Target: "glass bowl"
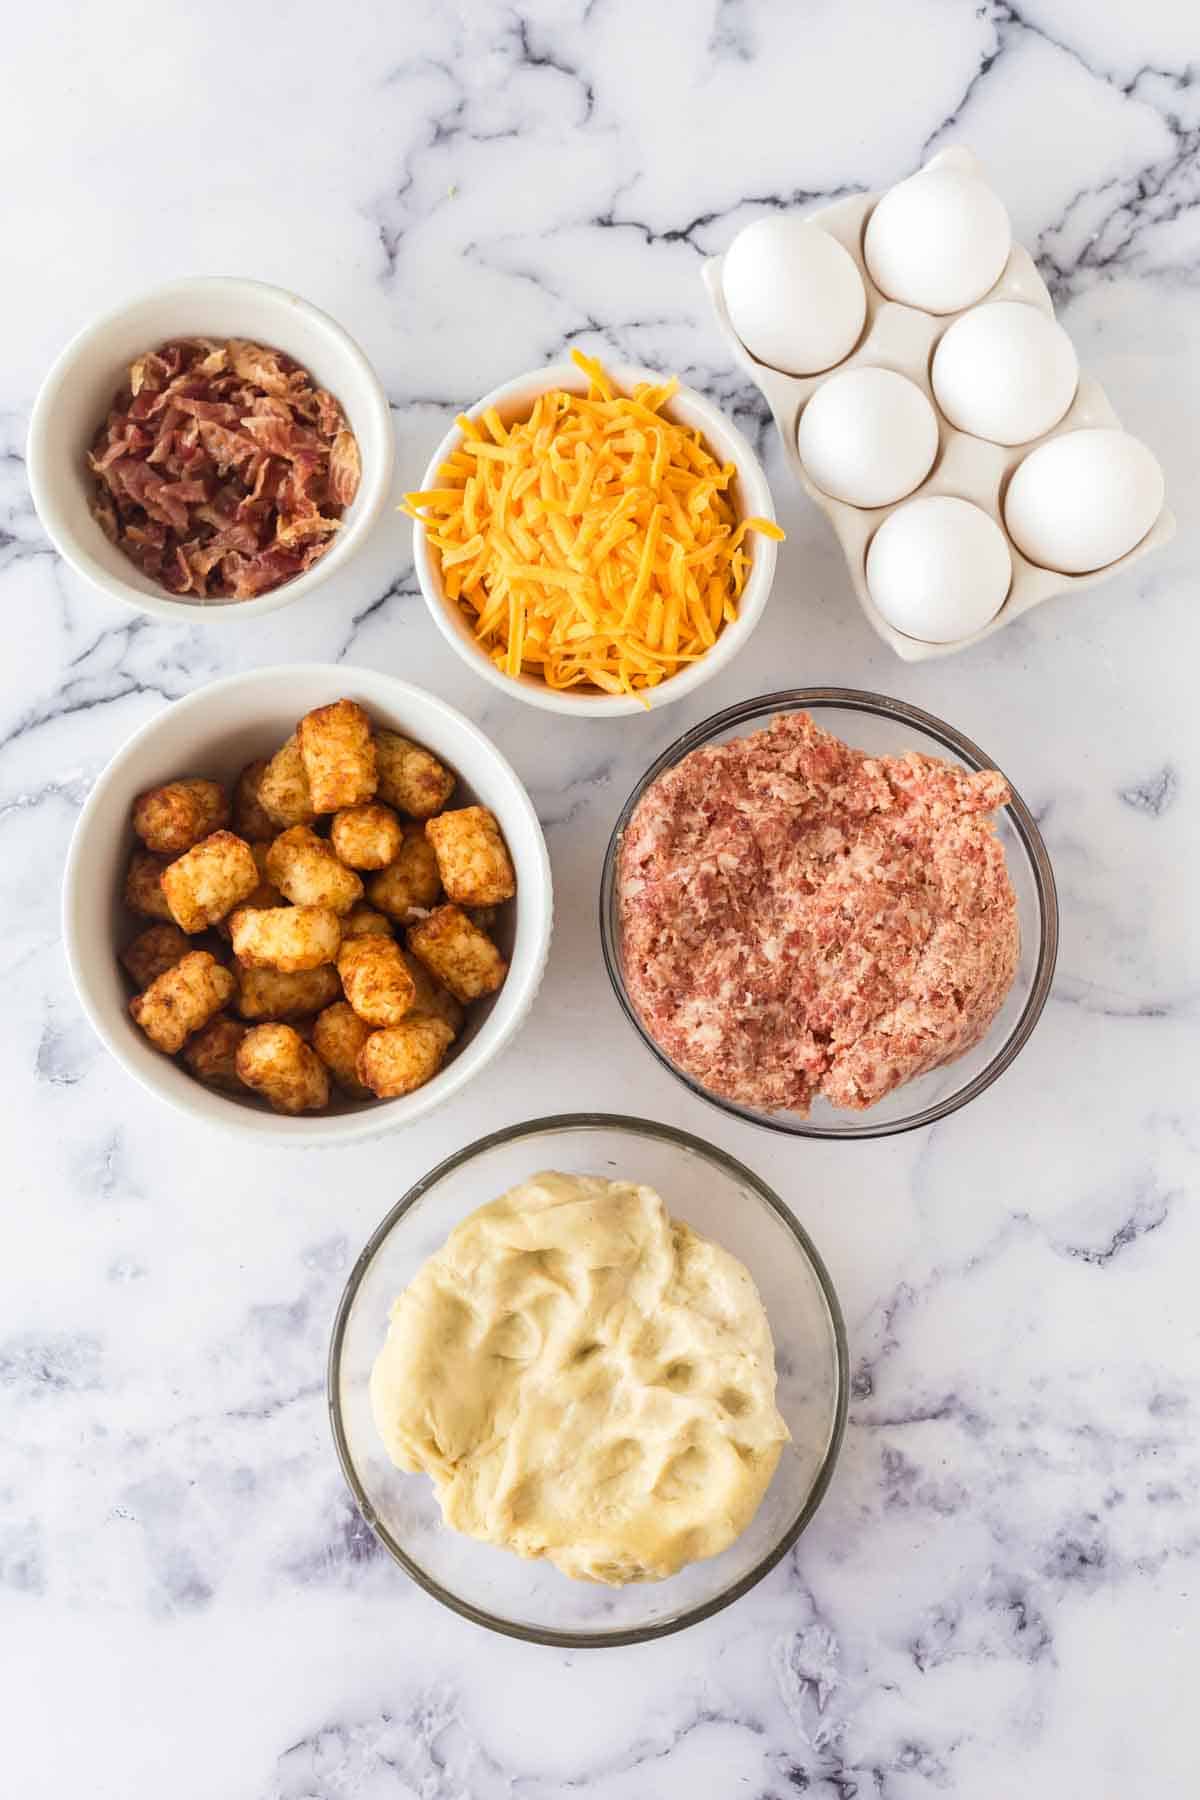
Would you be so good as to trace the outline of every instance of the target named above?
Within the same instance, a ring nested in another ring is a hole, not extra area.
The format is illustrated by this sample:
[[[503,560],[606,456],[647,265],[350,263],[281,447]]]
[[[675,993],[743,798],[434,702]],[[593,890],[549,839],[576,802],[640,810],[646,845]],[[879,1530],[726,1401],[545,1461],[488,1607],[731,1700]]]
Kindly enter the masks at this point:
[[[748,1591],[786,1554],[814,1513],[831,1478],[845,1424],[848,1388],[846,1339],[839,1304],[820,1256],[783,1202],[752,1172],[722,1152],[682,1132],[649,1121],[613,1115],[573,1114],[527,1121],[483,1138],[446,1160],[412,1188],[379,1225],[354,1266],[336,1316],[329,1359],[328,1394],[335,1444],[347,1482],[366,1521],[396,1560],[426,1591],[466,1618],[512,1637],[566,1648],[629,1644],[667,1635],[708,1617]],[[547,1562],[526,1559],[445,1528],[429,1477],[401,1472],[390,1462],[374,1426],[367,1389],[372,1365],[384,1343],[393,1299],[468,1213],[520,1182],[547,1169],[645,1181],[661,1193],[670,1212],[726,1248],[746,1265],[766,1306],[776,1349],[777,1403],[792,1435],[757,1513],[739,1539],[718,1557],[695,1563],[666,1580],[613,1588],[570,1579]]]
[[[864,1113],[842,1112],[820,1096],[808,1117],[785,1111],[771,1113],[747,1107],[710,1091],[679,1067],[649,1034],[629,996],[625,983],[617,905],[617,862],[623,834],[645,791],[661,774],[696,749],[763,729],[776,714],[805,710],[822,726],[853,746],[878,754],[898,754],[911,749],[977,770],[999,767],[977,745],[947,724],[920,709],[875,693],[841,688],[793,689],[747,700],[699,723],[670,746],[645,773],[622,807],[605,854],[600,891],[600,929],[605,966],[621,1008],[658,1061],[695,1094],[734,1117],[786,1134],[823,1139],[866,1139],[902,1133],[945,1118],[988,1088],[1009,1066],[1032,1034],[1050,992],[1058,945],[1058,908],[1052,869],[1036,821],[1016,790],[996,821],[1017,901],[1021,940],[1019,967],[1006,1001],[981,1042],[957,1060],[903,1085]]]

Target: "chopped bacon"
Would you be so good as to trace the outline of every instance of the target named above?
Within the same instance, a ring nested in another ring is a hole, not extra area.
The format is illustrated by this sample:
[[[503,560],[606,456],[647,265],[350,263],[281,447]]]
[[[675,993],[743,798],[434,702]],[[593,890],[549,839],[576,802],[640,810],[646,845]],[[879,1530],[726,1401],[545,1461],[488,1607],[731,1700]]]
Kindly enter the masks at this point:
[[[256,466],[252,464],[246,469],[246,479],[251,482],[249,491],[236,508],[239,521],[260,519],[278,501],[281,485],[285,477],[285,465],[276,459],[264,454],[259,456]]]
[[[322,443],[315,433],[287,418],[281,418],[272,415],[252,414],[241,419],[242,429],[249,434],[255,448],[290,459],[303,452],[319,453]]]
[[[233,370],[243,381],[270,394],[286,397],[295,386],[307,388],[311,385],[307,374],[296,363],[279,352],[247,341],[231,340],[227,347]],[[302,379],[298,382],[294,379],[297,375]]]
[[[93,509],[93,513],[108,539],[115,544],[118,540],[118,524],[115,506],[111,494],[103,490],[97,494]]]
[[[222,571],[231,582],[233,596],[238,599],[253,597],[274,587],[300,573],[303,566],[299,556],[279,548],[270,548],[247,558],[231,551],[222,561]]]
[[[353,503],[361,477],[361,461],[356,440],[350,431],[343,429],[338,432],[334,440],[330,458],[329,478],[331,492],[336,503],[343,508]]]
[[[151,352],[137,359],[130,369],[130,382],[131,394],[136,398],[145,387],[157,392],[165,387],[173,372],[170,364],[164,356]]]
[[[240,421],[237,407],[229,403],[204,399],[188,394],[178,394],[173,401],[181,413],[203,421],[216,423],[226,427],[236,427]]]
[[[336,400],[327,390],[319,389],[315,395],[317,426],[323,436],[334,437],[342,427],[341,410]]]
[[[171,341],[136,358],[87,458],[97,483],[91,509],[102,530],[137,566],[172,592],[208,599],[241,599],[264,593],[311,567],[327,551],[362,475],[358,447],[335,397],[314,385],[307,371],[283,352],[245,340],[194,338]]]
[[[164,489],[164,496],[168,495],[185,504],[194,504],[208,500],[208,490],[204,481],[196,478],[182,478]]]
[[[212,542],[203,547],[195,539],[178,547],[175,553],[177,584],[175,579],[171,580],[172,591],[205,594],[208,575],[226,553],[225,547]]]
[[[146,460],[151,464],[165,464],[181,448],[180,431],[185,423],[186,415],[172,402],[167,408],[157,429],[158,433]]]
[[[298,516],[279,528],[276,542],[291,548],[305,541],[334,533],[339,529],[339,522],[314,511],[308,515]]]
[[[311,542],[304,550],[301,558],[302,566],[305,570],[310,567],[324,556],[332,541],[330,538]]]
[[[253,416],[272,417],[291,423],[294,416],[294,409],[288,402],[270,394],[252,394],[246,397],[243,410]]]
[[[135,457],[153,441],[130,424],[125,431],[125,435],[112,442],[98,458],[94,453],[90,460],[93,471],[99,474],[120,459],[130,457]]]
[[[298,506],[305,504],[322,505],[326,497],[332,471],[331,466],[327,468],[325,459],[308,452],[300,451],[291,460],[288,476],[292,491],[293,503]]]
[[[214,343],[200,362],[195,365],[196,373],[209,378],[223,373],[229,369],[229,357],[227,347]]]

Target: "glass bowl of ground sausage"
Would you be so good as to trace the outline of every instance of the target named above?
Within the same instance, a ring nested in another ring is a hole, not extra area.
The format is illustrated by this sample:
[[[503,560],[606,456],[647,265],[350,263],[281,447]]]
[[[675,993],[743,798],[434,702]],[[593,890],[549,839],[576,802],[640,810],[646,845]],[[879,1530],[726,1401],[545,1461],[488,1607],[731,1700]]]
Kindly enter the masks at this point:
[[[606,850],[599,903],[603,955],[618,1002],[650,1051],[693,1092],[733,1116],[787,1134],[820,1138],[878,1138],[932,1124],[978,1096],[1007,1069],[1030,1038],[1049,994],[1057,953],[1058,915],[1053,872],[1033,814],[991,757],[955,728],[919,709],[876,693],[815,687],[751,698],[695,726],[656,759],[625,802]]]

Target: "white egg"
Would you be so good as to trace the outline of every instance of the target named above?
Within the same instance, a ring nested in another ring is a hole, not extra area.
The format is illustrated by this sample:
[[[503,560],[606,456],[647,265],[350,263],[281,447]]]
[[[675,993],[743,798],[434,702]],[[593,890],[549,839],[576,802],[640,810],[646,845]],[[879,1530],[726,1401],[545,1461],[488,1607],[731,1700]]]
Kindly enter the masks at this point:
[[[1085,573],[1107,566],[1133,549],[1152,526],[1163,506],[1164,482],[1160,465],[1144,443],[1117,428],[1070,431],[1036,448],[1019,464],[1009,483],[1004,506],[1006,525],[1015,544],[1032,563],[1067,574]]]
[[[823,492],[857,507],[872,508],[899,501],[919,485],[931,469],[939,447],[936,413],[922,390],[911,380],[887,368],[859,367],[832,376],[817,390],[802,412],[797,433],[798,452],[811,479]]]
[[[919,172],[886,192],[869,217],[864,240],[864,257],[873,280],[887,297],[938,315],[956,311],[977,302],[998,280],[1012,248],[1009,216],[998,196],[979,179],[950,167]]]
[[[734,330],[752,356],[772,367],[798,376],[828,370],[851,352],[860,337],[866,310],[865,287],[857,265],[847,250],[826,232],[805,220],[784,215],[764,218],[741,230],[725,254],[722,271],[723,298]]]
[[[872,539],[866,561],[866,585],[879,612],[897,630],[912,638],[935,643],[951,643],[976,633],[996,615],[1007,597],[1012,577],[1011,555],[1003,532],[990,516],[969,501],[949,496],[932,496],[909,501],[887,517]]]
[[[983,305],[952,322],[939,343],[932,364],[931,381],[938,404],[950,422],[964,432],[1005,445],[1021,444],[1041,435],[1058,423],[1072,403],[1078,382],[1078,358],[1069,336],[1053,318],[1029,304],[1001,301]]]

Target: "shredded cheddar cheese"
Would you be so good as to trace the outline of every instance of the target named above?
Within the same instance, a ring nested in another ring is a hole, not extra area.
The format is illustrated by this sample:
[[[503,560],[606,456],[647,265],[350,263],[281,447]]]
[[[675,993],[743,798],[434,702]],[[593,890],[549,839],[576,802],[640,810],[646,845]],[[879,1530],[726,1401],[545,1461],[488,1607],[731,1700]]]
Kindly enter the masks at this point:
[[[571,358],[589,379],[586,395],[554,389],[538,397],[527,419],[504,423],[493,408],[477,419],[460,416],[461,443],[438,469],[438,487],[406,494],[403,511],[423,525],[439,558],[446,597],[461,608],[493,662],[509,676],[534,675],[556,689],[587,687],[613,693],[643,693],[702,657],[736,616],[751,561],[744,539],[751,530],[782,540],[780,527],[763,518],[738,519],[729,490],[736,466],[716,463],[699,433],[672,422],[664,413],[679,383],[639,384],[629,396],[619,393],[600,363],[575,350]]]

